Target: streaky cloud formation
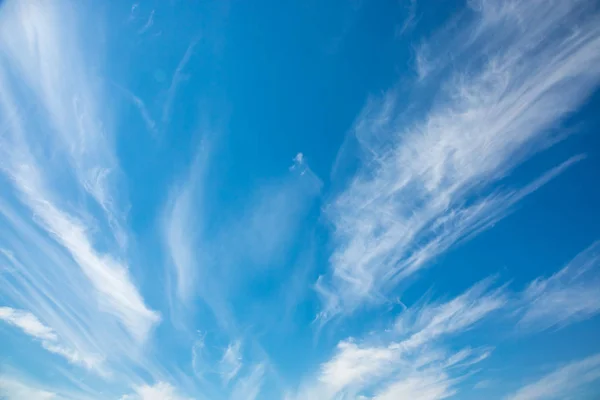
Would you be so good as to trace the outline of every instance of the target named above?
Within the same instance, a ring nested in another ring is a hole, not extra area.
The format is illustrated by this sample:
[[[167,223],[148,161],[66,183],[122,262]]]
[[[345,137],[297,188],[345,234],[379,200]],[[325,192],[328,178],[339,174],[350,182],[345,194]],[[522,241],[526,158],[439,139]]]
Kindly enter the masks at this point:
[[[11,377],[4,376],[0,376],[0,394],[8,400],[32,399],[39,400],[49,400],[60,399],[55,393],[38,388],[34,388],[29,385]]]
[[[41,323],[35,316],[27,312],[19,310],[15,310],[8,307],[0,307],[0,319],[23,330],[27,334],[35,338],[53,341],[57,339],[55,332],[50,328]]]
[[[221,365],[221,372],[222,378],[225,384],[227,384],[237,375],[240,370],[242,366],[241,344],[240,340],[233,343],[230,343],[224,353],[220,363]]]
[[[589,319],[600,312],[600,242],[596,242],[576,256],[568,265],[548,278],[538,278],[529,284],[522,294],[523,306],[520,319],[518,323],[519,327],[530,330],[541,330],[553,328],[560,328],[579,321]]]
[[[41,340],[42,347],[50,352],[64,357],[70,362],[76,364],[80,364],[88,368],[96,368],[102,360],[92,356],[79,354],[75,351],[67,348],[62,345],[58,337],[54,331],[42,323],[32,314],[25,311],[12,309],[8,307],[0,307],[0,319],[14,326],[19,328],[25,333],[33,338]]]
[[[121,400],[187,400],[190,398],[183,397],[177,394],[177,392],[175,388],[169,384],[164,382],[159,382],[152,386],[144,385],[135,388],[135,394],[131,394],[121,397]]]
[[[559,368],[538,380],[523,387],[513,394],[506,397],[506,400],[547,400],[564,398],[573,396],[580,392],[584,387],[600,379],[600,355],[594,355],[578,361],[574,361]]]
[[[496,209],[487,205],[498,198],[492,185],[509,176],[518,165],[558,140],[555,126],[583,103],[598,83],[600,75],[594,65],[600,61],[600,30],[597,10],[586,1],[563,2],[557,1],[474,1],[465,18],[444,36],[452,39],[437,38],[441,46],[449,46],[428,69],[438,70],[419,85],[424,93],[433,92],[429,109],[422,118],[407,119],[403,114],[403,93],[397,89],[389,90],[382,99],[370,99],[350,131],[360,147],[361,166],[344,191],[334,198],[324,211],[335,228],[333,240],[336,248],[330,259],[331,270],[326,283],[322,318],[326,320],[340,313],[348,314],[365,303],[380,303],[399,281],[425,266],[453,245],[480,232]],[[456,54],[445,68],[436,67],[445,63],[445,54]]]
[[[230,398],[233,400],[255,400],[259,398],[259,394],[263,383],[263,377],[265,373],[265,365],[259,364],[254,366],[246,376],[241,377],[235,385],[231,393]]]
[[[352,339],[341,341],[331,359],[322,364],[317,377],[300,388],[297,394],[289,395],[287,399],[345,399],[363,395],[379,386],[374,397],[363,397],[376,399],[411,398],[419,392],[423,399],[445,398],[455,393],[454,385],[465,372],[458,368],[452,371],[452,366],[461,365],[466,369],[489,356],[489,350],[464,348],[457,352],[449,352],[443,344],[443,339],[466,332],[493,312],[507,306],[508,300],[503,287],[491,288],[492,280],[488,279],[477,284],[462,294],[444,303],[434,303],[405,310],[398,317],[393,327],[385,332],[380,332],[377,339],[370,338],[374,343],[358,343]],[[459,375],[451,378],[452,373]]]
[[[69,213],[56,204],[67,200],[48,188],[69,176],[54,176],[47,173],[56,161],[32,149],[37,141],[42,140],[56,152],[65,156],[75,185],[89,195],[103,211],[111,234],[119,245],[125,245],[124,233],[120,226],[114,198],[111,194],[110,176],[115,173],[116,163],[105,128],[100,125],[93,85],[89,86],[78,46],[62,27],[78,24],[74,17],[67,12],[59,17],[58,6],[38,2],[18,3],[10,2],[2,7],[2,47],[4,56],[2,62],[2,77],[12,72],[20,75],[23,83],[19,85],[2,82],[2,112],[10,121],[10,133],[2,137],[2,170],[20,192],[20,200],[38,217],[34,220],[69,252],[94,287],[105,310],[115,314],[137,339],[143,339],[151,327],[159,320],[159,316],[145,305],[130,277],[127,269],[118,258],[97,252],[88,233],[92,229],[76,216]],[[20,94],[26,89],[30,90],[38,108],[26,121],[17,110],[20,106],[26,108],[31,101]],[[72,81],[68,83],[60,76],[67,71],[71,72]],[[46,124],[57,134],[50,135],[39,127]]]
[[[89,396],[83,392],[76,390],[66,390],[62,388],[52,387],[43,387],[29,380],[23,378],[17,374],[3,372],[0,376],[0,394],[3,400],[20,400],[24,399],[39,400],[90,400],[96,398]]]

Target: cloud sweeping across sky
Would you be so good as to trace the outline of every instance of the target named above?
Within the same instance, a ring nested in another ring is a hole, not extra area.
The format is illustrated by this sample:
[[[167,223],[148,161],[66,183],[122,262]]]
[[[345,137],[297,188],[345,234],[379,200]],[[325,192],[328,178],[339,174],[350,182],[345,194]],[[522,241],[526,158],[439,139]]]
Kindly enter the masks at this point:
[[[0,0],[0,398],[88,400],[343,400],[532,399],[594,398],[600,394],[600,237],[599,140],[600,6],[592,0],[485,0],[345,2],[156,2]]]

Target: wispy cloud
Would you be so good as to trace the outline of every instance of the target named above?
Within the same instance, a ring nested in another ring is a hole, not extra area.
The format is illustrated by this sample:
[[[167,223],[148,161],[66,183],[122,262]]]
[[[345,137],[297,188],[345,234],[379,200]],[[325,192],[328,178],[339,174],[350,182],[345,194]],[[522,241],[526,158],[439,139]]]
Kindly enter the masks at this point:
[[[135,387],[135,393],[122,396],[120,400],[192,400],[190,398],[180,395],[174,387],[168,383],[164,382],[158,382],[153,385],[144,385]]]
[[[27,334],[35,338],[45,340],[53,341],[57,339],[55,332],[50,328],[41,323],[35,316],[27,312],[6,307],[0,307],[0,319],[23,330]]]
[[[226,385],[233,379],[234,379],[240,370],[242,366],[241,341],[239,340],[229,344],[229,345],[225,351],[220,362],[220,371],[222,379]]]
[[[353,398],[368,391],[375,392],[375,399],[410,398],[419,394],[424,399],[445,398],[456,392],[455,386],[471,367],[489,356],[491,349],[478,349],[464,348],[457,352],[447,351],[444,342],[446,338],[459,335],[475,327],[477,323],[507,304],[507,296],[503,287],[492,289],[492,280],[488,279],[477,284],[462,294],[446,302],[427,304],[410,308],[402,312],[392,328],[361,343],[351,339],[340,342],[332,358],[321,365],[317,378],[302,386],[296,396],[289,395],[288,399],[326,399]]]
[[[115,85],[127,98],[128,100],[132,102],[139,112],[148,130],[152,135],[157,136],[157,125],[143,100],[137,96],[129,90],[119,85]]]
[[[241,278],[253,275],[254,268],[260,271],[278,262],[292,243],[301,221],[320,192],[322,182],[311,170],[301,154],[296,156],[289,170],[280,178],[266,182],[249,195],[244,203],[235,207],[223,207],[219,210],[225,222],[208,234],[204,219],[217,211],[204,187],[211,156],[210,146],[205,141],[198,152],[188,178],[180,185],[176,185],[165,210],[163,221],[163,237],[171,260],[178,301],[185,303],[194,295],[201,296],[228,330],[234,325],[226,303],[231,300],[227,296],[231,288],[243,283]],[[242,261],[251,268],[240,271],[239,265]],[[219,260],[219,266],[215,267],[215,260]],[[194,287],[198,293],[191,293]]]
[[[187,303],[193,295],[192,291],[196,284],[199,271],[202,267],[200,259],[195,250],[197,247],[196,243],[201,239],[202,230],[204,225],[202,220],[203,214],[202,205],[204,197],[203,191],[204,187],[203,183],[206,176],[206,169],[208,165],[210,153],[205,142],[200,147],[194,163],[190,170],[189,177],[182,184],[175,187],[172,191],[171,197],[165,211],[163,223],[164,240],[174,268],[174,283],[176,296],[179,301]]]
[[[319,381],[326,385],[328,390],[332,395],[346,389],[347,387],[357,385],[359,388],[375,379],[379,379],[393,371],[399,355],[396,346],[380,347],[376,347],[368,346],[362,347],[350,341],[342,341],[337,346],[336,353],[334,357],[322,366]]]
[[[50,190],[54,184],[72,184],[71,193],[87,193],[104,214],[107,228],[101,242],[110,248],[111,236],[119,246],[125,245],[126,236],[119,220],[122,214],[117,207],[117,196],[112,190],[116,184],[111,178],[119,172],[109,137],[100,121],[101,117],[92,78],[86,76],[80,49],[70,33],[76,29],[78,22],[72,10],[59,4],[7,2],[1,9],[2,28],[0,44],[6,57],[1,59],[0,82],[3,91],[0,100],[2,114],[7,117],[10,125],[9,133],[1,137],[2,170],[18,190],[20,199],[36,216],[35,221],[69,252],[86,277],[91,282],[104,309],[120,318],[124,326],[137,338],[142,340],[153,325],[159,321],[159,316],[147,307],[130,277],[129,271],[120,259],[120,252],[115,255],[98,252],[90,233],[102,225],[88,226],[82,218],[66,211],[59,203],[66,205],[73,201],[63,194],[70,192]],[[49,158],[34,148],[41,140],[56,155],[66,156],[66,165],[58,163],[55,157]],[[26,121],[20,113],[19,109],[30,109],[31,113]],[[32,97],[23,96],[24,84],[31,90]],[[8,81],[9,72],[17,74],[20,80]],[[47,124],[50,128],[43,132],[38,126]],[[66,168],[73,173],[61,175],[62,168]],[[85,216],[86,210],[70,206]],[[67,73],[70,78],[68,84],[63,78]],[[36,109],[31,109],[30,104],[37,104]]]
[[[0,397],[4,400],[21,400],[25,399],[32,400],[91,400],[96,398],[80,391],[68,390],[58,387],[51,387],[45,386],[26,377],[14,371],[8,372],[3,371],[0,375]]]
[[[142,34],[149,30],[153,25],[154,23],[154,16],[155,12],[156,11],[152,10],[144,26],[138,30],[138,34]]]
[[[61,398],[56,393],[39,388],[31,386],[21,381],[11,377],[0,375],[0,395],[3,399],[10,400],[35,399],[36,400],[57,400]]]
[[[507,209],[502,201],[507,195],[512,197],[511,205],[532,192],[532,186],[506,194],[493,187],[525,160],[557,141],[556,125],[571,112],[576,110],[598,84],[600,73],[593,66],[600,61],[599,13],[587,2],[513,1],[508,7],[504,1],[479,1],[440,41],[449,46],[443,53],[435,54],[437,47],[433,45],[435,59],[428,68],[438,72],[419,84],[427,86],[422,103],[428,108],[422,118],[408,120],[402,112],[403,102],[400,90],[391,90],[381,99],[370,99],[351,130],[360,146],[362,166],[345,189],[324,210],[333,225],[333,240],[336,248],[330,260],[331,272],[320,281],[322,292],[327,293],[321,318],[351,312],[362,304],[378,302],[402,279],[430,263],[437,256],[458,242],[471,237],[505,216]],[[444,63],[445,54],[455,54],[451,63]],[[548,180],[541,178],[535,188]]]
[[[265,365],[259,364],[252,367],[250,371],[247,375],[240,377],[234,386],[229,398],[232,400],[256,400],[261,392],[265,370]]]
[[[405,7],[407,14],[402,24],[396,28],[396,35],[401,36],[414,28],[417,22],[416,10],[417,8],[417,0],[409,0],[404,3],[406,3]]]
[[[101,367],[102,359],[97,356],[83,355],[78,353],[74,350],[66,347],[62,344],[57,335],[52,329],[40,322],[38,318],[29,312],[14,309],[7,307],[0,307],[0,319],[11,325],[19,328],[26,334],[41,341],[42,346],[48,351],[63,357],[73,364],[78,364],[90,369],[94,368],[98,368],[101,373]]]
[[[167,91],[166,98],[163,108],[162,119],[163,124],[167,123],[171,116],[172,108],[179,85],[186,80],[186,77],[184,71],[194,52],[195,47],[198,43],[198,39],[194,39],[188,46],[183,56],[180,60],[172,76],[170,85]]]
[[[230,250],[259,268],[271,266],[280,262],[295,239],[299,228],[314,201],[320,193],[322,183],[318,176],[311,170],[302,153],[298,153],[294,158],[288,172],[281,177],[265,183],[256,189],[250,196],[242,212],[235,212],[235,220],[224,229],[222,235],[231,237],[228,242],[222,240]]]
[[[539,331],[552,328],[560,328],[572,323],[590,318],[600,313],[600,242],[596,242],[579,254],[566,266],[558,272],[547,278],[539,278],[530,283],[521,296],[520,319],[517,326],[522,329]]]
[[[453,388],[454,382],[446,373],[434,370],[422,372],[414,373],[407,377],[404,377],[388,386],[380,393],[375,396],[372,400],[386,400],[403,399],[426,400],[441,400],[452,396],[457,392]]]
[[[0,113],[3,123],[0,139],[0,214],[2,250],[0,260],[5,267],[0,273],[0,292],[4,306],[4,319],[38,340],[44,349],[93,372],[94,379],[111,379],[121,386],[154,375],[159,368],[142,351],[161,316],[147,305],[134,276],[138,269],[130,263],[132,236],[127,227],[127,202],[125,184],[116,154],[111,112],[105,100],[101,62],[94,57],[102,52],[101,39],[87,36],[81,26],[96,23],[83,4],[66,1],[46,2],[4,1],[0,6]],[[61,360],[55,360],[56,375],[66,376],[69,372],[60,368]]]
[[[513,394],[504,398],[507,400],[549,400],[566,398],[570,396],[574,398],[584,398],[586,387],[589,384],[600,379],[600,355],[594,355],[584,359],[572,362],[552,372],[538,380],[523,387]]]

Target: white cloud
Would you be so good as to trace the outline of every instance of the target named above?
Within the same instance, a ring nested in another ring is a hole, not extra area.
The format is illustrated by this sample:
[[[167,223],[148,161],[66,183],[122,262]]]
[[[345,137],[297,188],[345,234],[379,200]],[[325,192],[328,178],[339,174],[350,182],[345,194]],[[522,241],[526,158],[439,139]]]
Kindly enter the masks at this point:
[[[505,398],[508,400],[546,400],[570,398],[582,398],[587,385],[600,379],[600,355],[594,355],[584,359],[572,362],[552,372],[538,380],[521,388],[515,393]]]
[[[160,320],[159,315],[148,308],[132,280],[121,250],[127,245],[127,236],[121,220],[124,213],[119,209],[118,183],[114,179],[119,173],[108,129],[98,100],[102,97],[93,76],[89,76],[84,62],[90,55],[83,56],[77,41],[78,8],[63,2],[23,2],[9,1],[3,4],[0,13],[0,46],[4,55],[0,60],[0,111],[9,122],[9,130],[0,139],[1,169],[14,185],[21,201],[35,215],[34,221],[68,251],[92,286],[98,302],[104,311],[115,315],[138,341],[143,341],[154,324]],[[92,214],[75,202],[78,194],[85,194],[101,212],[102,222],[88,224],[92,218],[83,216]],[[115,249],[115,254],[98,251],[96,243]],[[27,119],[21,115],[21,110],[28,110]],[[105,235],[91,235],[99,230]],[[9,81],[7,77],[12,75],[18,78]],[[38,150],[42,143],[46,152]]]
[[[158,382],[154,385],[143,385],[135,388],[135,393],[126,395],[120,398],[122,400],[192,400],[188,398],[181,396],[173,386],[165,382]]]
[[[0,319],[23,330],[27,334],[35,338],[39,339],[52,341],[57,340],[57,334],[50,328],[41,323],[38,318],[32,314],[27,312],[6,307],[0,307]]]
[[[146,105],[142,99],[129,90],[119,85],[114,85],[124,94],[127,99],[133,103],[139,112],[145,124],[147,129],[150,133],[156,137],[158,134],[157,129],[157,125],[152,116]]]
[[[356,386],[361,387],[376,378],[387,375],[393,370],[394,366],[398,361],[399,354],[397,347],[392,346],[386,347],[376,347],[366,346],[362,347],[350,341],[343,341],[338,344],[335,356],[329,361],[322,365],[319,380],[326,385],[331,393],[337,393],[343,390],[349,386]]]
[[[138,34],[142,34],[149,30],[153,25],[154,23],[154,10],[152,10],[149,16],[147,21],[143,27],[138,30]]]
[[[0,307],[0,319],[14,326],[19,328],[26,334],[36,339],[41,340],[42,347],[48,351],[66,358],[70,363],[82,365],[87,368],[99,368],[102,361],[100,357],[96,356],[79,354],[77,351],[68,348],[62,344],[57,335],[52,329],[45,325],[34,315],[28,312],[7,307]]]
[[[57,394],[52,392],[31,386],[21,381],[8,376],[0,375],[0,398],[7,400],[21,400],[25,399],[32,400],[59,400],[60,398]]]
[[[352,311],[364,303],[380,302],[396,284],[460,241],[468,239],[499,220],[510,210],[502,200],[509,197],[511,206],[533,190],[501,192],[494,190],[494,185],[509,174],[526,159],[558,141],[560,134],[554,129],[561,120],[580,106],[600,81],[600,72],[594,67],[600,60],[600,19],[598,11],[584,1],[512,1],[508,7],[503,1],[488,0],[480,2],[456,24],[449,28],[429,48],[431,61],[421,68],[436,71],[418,84],[422,102],[428,109],[422,118],[409,121],[402,111],[404,100],[400,89],[390,91],[381,99],[370,99],[351,131],[360,147],[362,166],[345,189],[324,210],[333,225],[335,250],[330,259],[331,271],[320,284],[329,294],[324,300],[323,318]],[[419,108],[416,104],[409,114],[418,116]],[[451,62],[444,57],[452,54]]]
[[[410,376],[401,378],[401,379],[391,384],[373,398],[373,400],[438,400],[447,398],[453,396],[457,391],[452,388],[454,383],[444,372],[434,371],[428,371],[423,373],[415,373]]]
[[[532,330],[543,330],[555,327],[559,328],[569,324],[590,318],[600,313],[600,242],[596,242],[578,255],[566,266],[558,272],[547,278],[539,278],[530,283],[521,296],[522,305],[519,311],[521,315],[518,325],[521,329]]]
[[[281,263],[293,241],[303,220],[314,201],[320,193],[322,182],[310,168],[303,154],[299,152],[294,158],[288,173],[278,179],[274,179],[262,185],[251,194],[244,208],[241,213],[235,213],[235,221],[223,230],[224,236],[233,238],[225,246],[247,262],[251,262],[254,266],[263,267]]]
[[[302,222],[314,200],[319,195],[322,184],[319,178],[313,173],[300,152],[293,160],[292,166],[278,179],[272,179],[262,184],[239,203],[226,207],[215,208],[209,195],[205,190],[213,148],[208,142],[210,138],[205,137],[187,177],[182,184],[174,187],[164,212],[162,224],[164,243],[171,261],[174,291],[178,303],[189,304],[193,296],[198,296],[209,306],[223,328],[230,331],[235,324],[227,303],[231,294],[237,292],[234,288],[244,284],[244,278],[281,263],[293,241]],[[214,218],[214,214],[218,214],[221,223],[208,234],[206,230],[206,219]],[[242,261],[247,268],[240,269]]]
[[[0,375],[0,398],[4,400],[95,400],[99,398],[93,396],[91,397],[87,394],[80,391],[71,391],[56,387],[48,387],[43,385],[38,382],[33,381],[15,371],[7,373],[3,367],[3,371]]]
[[[425,399],[444,398],[456,392],[455,386],[471,367],[487,358],[492,350],[464,348],[457,352],[447,351],[444,342],[447,338],[459,335],[475,327],[477,323],[507,304],[507,297],[503,288],[491,289],[492,280],[488,279],[475,285],[460,295],[446,302],[412,307],[402,312],[391,329],[369,336],[369,341],[357,342],[353,340],[346,340],[339,343],[332,358],[321,365],[316,379],[306,382],[295,395],[288,395],[288,399],[350,399],[370,391],[377,393],[373,399],[411,398],[418,393],[422,396],[413,398]]]
[[[396,27],[396,35],[400,36],[413,29],[417,22],[417,18],[416,14],[417,4],[416,0],[409,0],[405,2],[405,8],[407,14],[402,24],[402,25]]]
[[[173,103],[179,86],[186,78],[184,71],[194,52],[195,47],[199,41],[195,38],[188,46],[183,56],[180,60],[172,76],[170,85],[167,92],[165,102],[163,107],[162,120],[163,124],[167,124],[171,116]]]
[[[491,281],[488,279],[477,284],[461,295],[445,303],[437,305],[430,305],[416,311],[417,315],[409,310],[402,313],[396,323],[396,329],[401,333],[410,333],[407,339],[403,342],[403,346],[409,349],[416,348],[444,336],[468,330],[475,324],[491,313],[504,307],[507,303],[507,299],[502,288],[489,291]]]
[[[238,340],[229,344],[229,345],[225,351],[220,362],[220,371],[223,382],[227,385],[230,381],[236,377],[242,366],[241,341]]]
[[[189,300],[196,282],[196,270],[199,266],[195,265],[196,258],[192,249],[194,248],[191,243],[194,238],[193,222],[191,218],[192,210],[192,194],[190,188],[185,188],[175,195],[168,209],[167,214],[165,232],[165,238],[168,249],[172,259],[175,271],[174,278],[176,282],[176,292],[177,296],[181,301],[185,302]]]
[[[233,388],[230,396],[230,400],[254,400],[258,398],[262,388],[265,371],[265,366],[261,364],[253,366],[249,373],[238,380]]]

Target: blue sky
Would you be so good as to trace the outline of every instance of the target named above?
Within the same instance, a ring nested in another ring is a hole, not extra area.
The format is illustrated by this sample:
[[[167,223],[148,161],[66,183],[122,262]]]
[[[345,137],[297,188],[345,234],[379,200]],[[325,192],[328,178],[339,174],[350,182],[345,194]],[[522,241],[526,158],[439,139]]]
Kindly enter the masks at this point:
[[[231,400],[280,399],[285,400],[594,399],[600,391],[600,188],[600,116],[600,7],[591,0],[360,1],[79,1],[3,0],[0,9],[0,399]]]

